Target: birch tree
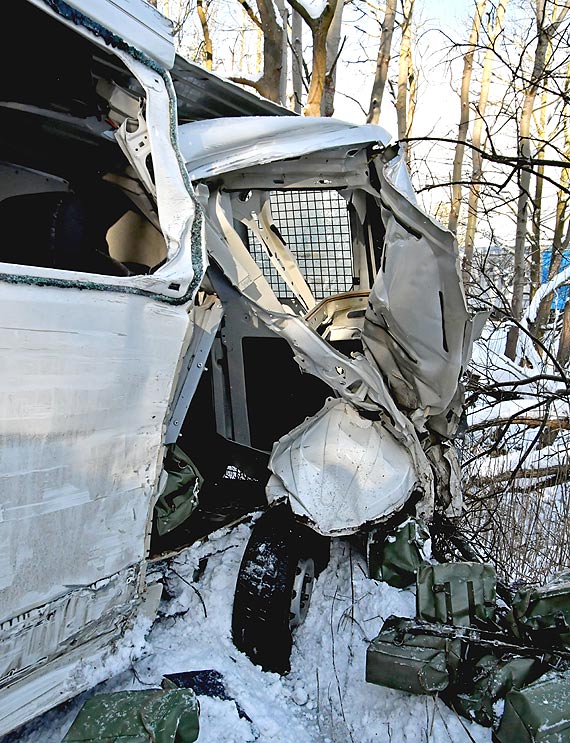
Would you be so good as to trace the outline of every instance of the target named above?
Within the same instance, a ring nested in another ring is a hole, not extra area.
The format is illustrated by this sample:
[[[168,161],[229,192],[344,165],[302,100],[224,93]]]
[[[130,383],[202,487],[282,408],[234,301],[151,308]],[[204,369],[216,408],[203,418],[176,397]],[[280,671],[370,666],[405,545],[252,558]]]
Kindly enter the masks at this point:
[[[532,153],[530,125],[536,97],[548,74],[546,62],[548,46],[568,13],[568,6],[561,7],[554,18],[548,18],[546,12],[546,0],[536,0],[535,12],[536,16],[536,47],[532,72],[524,98],[519,121],[519,135],[518,152],[521,163],[530,161]],[[522,314],[524,297],[528,210],[530,196],[531,174],[531,167],[522,167],[519,176],[519,193],[517,205],[517,216],[514,253],[514,268],[512,302],[512,315],[518,321]],[[515,360],[519,332],[518,327],[514,325],[509,329],[505,353],[510,358]],[[555,4],[554,11],[558,10]]]
[[[388,76],[389,64],[391,56],[392,39],[394,30],[397,6],[397,0],[387,0],[381,34],[376,66],[375,76],[371,94],[368,114],[367,119],[367,123],[378,124],[380,118],[382,102],[385,88]]]
[[[411,135],[411,130],[413,121],[417,88],[412,56],[412,18],[414,6],[414,0],[402,0],[402,33],[400,50],[396,99],[395,104],[397,116],[398,139],[404,140],[403,149],[408,166],[410,157],[408,140]]]
[[[463,267],[464,279],[468,281],[470,276],[477,222],[477,217],[483,168],[483,158],[481,153],[483,144],[482,137],[494,60],[495,56],[495,45],[503,29],[506,9],[508,0],[500,0],[496,10],[494,24],[488,31],[489,43],[484,56],[481,78],[481,83],[478,102],[474,115],[473,127],[471,140],[473,146],[471,150],[472,166],[472,171],[468,202],[468,210]]]
[[[461,182],[462,178],[462,169],[465,147],[465,142],[468,132],[470,113],[470,94],[473,60],[479,39],[481,23],[487,0],[477,0],[467,50],[464,56],[464,64],[461,84],[460,99],[460,120],[452,172],[452,195],[448,225],[449,230],[456,232],[462,196]]]

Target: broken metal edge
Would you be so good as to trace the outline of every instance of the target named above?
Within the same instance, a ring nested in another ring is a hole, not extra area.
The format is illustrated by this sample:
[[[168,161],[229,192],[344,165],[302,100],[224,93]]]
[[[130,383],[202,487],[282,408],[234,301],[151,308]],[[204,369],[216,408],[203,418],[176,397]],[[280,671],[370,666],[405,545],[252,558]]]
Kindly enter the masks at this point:
[[[140,645],[142,639],[152,624],[157,611],[162,592],[162,584],[156,583],[147,587],[129,627],[122,638],[122,646],[129,650],[123,657],[117,658],[115,645],[110,643],[116,634],[112,631],[89,642],[39,667],[28,675],[2,689],[2,705],[0,709],[0,736],[6,734],[37,716],[68,700],[102,681],[110,675],[120,670],[119,664],[126,668],[130,664],[130,650],[133,645]],[[106,671],[106,663],[112,658],[113,666]]]

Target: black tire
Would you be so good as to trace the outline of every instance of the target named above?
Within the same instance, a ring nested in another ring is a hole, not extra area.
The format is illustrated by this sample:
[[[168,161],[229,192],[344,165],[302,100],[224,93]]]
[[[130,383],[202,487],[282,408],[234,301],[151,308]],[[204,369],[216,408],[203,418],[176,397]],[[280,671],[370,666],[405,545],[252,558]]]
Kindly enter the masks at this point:
[[[280,504],[271,508],[256,521],[244,554],[238,575],[233,607],[232,632],[234,645],[264,670],[285,674],[290,670],[290,656],[292,644],[291,623],[292,592],[300,563],[306,565],[312,545],[311,541],[306,539],[295,522],[289,504]],[[313,580],[309,573],[307,581]]]

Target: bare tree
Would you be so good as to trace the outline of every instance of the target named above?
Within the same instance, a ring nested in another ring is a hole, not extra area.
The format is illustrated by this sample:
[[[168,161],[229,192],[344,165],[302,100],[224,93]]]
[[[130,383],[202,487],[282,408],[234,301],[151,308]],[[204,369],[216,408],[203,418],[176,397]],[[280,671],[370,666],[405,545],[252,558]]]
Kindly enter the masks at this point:
[[[481,23],[487,0],[477,0],[467,50],[464,56],[464,65],[462,77],[460,97],[460,119],[457,142],[453,164],[452,177],[452,195],[448,226],[449,230],[456,232],[461,203],[462,189],[461,185],[462,169],[465,147],[465,142],[468,132],[470,113],[470,107],[469,102],[473,61],[479,38]]]
[[[415,73],[413,65],[411,44],[412,36],[412,17],[414,5],[414,0],[401,0],[403,16],[402,23],[402,34],[399,58],[399,65],[396,100],[395,105],[397,114],[398,130],[398,138],[405,141],[403,147],[406,160],[409,164],[409,146],[406,140],[410,137],[415,107],[416,84]]]
[[[321,115],[326,116],[332,116],[334,112],[334,101],[336,90],[336,76],[338,59],[341,53],[344,42],[341,44],[342,21],[344,6],[344,0],[338,0],[333,18],[327,35],[326,48],[326,71],[321,108]]]
[[[205,68],[210,71],[212,70],[213,54],[212,40],[210,35],[207,14],[207,4],[205,7],[203,0],[197,0],[197,12],[200,22],[204,39],[204,52],[203,56]]]
[[[519,142],[518,147],[519,157],[523,162],[532,158],[530,125],[536,97],[548,73],[546,62],[548,46],[569,11],[568,5],[561,8],[555,19],[546,17],[546,0],[536,0],[536,36],[537,40],[532,73],[524,98],[519,121]],[[517,207],[517,218],[514,253],[514,269],[512,303],[512,314],[516,320],[522,316],[525,284],[525,265],[527,233],[528,208],[530,196],[531,168],[523,168],[519,175],[519,193]],[[508,334],[505,352],[510,359],[515,359],[519,333],[517,325],[513,325]]]
[[[392,37],[394,29],[397,5],[397,0],[387,0],[377,59],[375,77],[372,89],[368,114],[367,119],[367,123],[377,124],[379,122],[383,95],[388,75],[389,64],[391,56]]]
[[[284,60],[284,35],[287,29],[283,25],[282,17],[278,14],[276,5],[270,0],[256,0],[259,17],[246,0],[238,0],[253,24],[259,28],[262,33],[263,45],[263,53],[262,57],[263,71],[260,77],[255,79],[234,75],[231,79],[235,82],[252,87],[261,95],[272,101],[286,103],[280,98],[283,93],[282,78],[283,68],[286,64],[286,57]]]
[[[564,307],[563,316],[563,324],[557,352],[557,361],[562,367],[566,367],[570,360],[570,301],[567,300]]]
[[[293,108],[296,113],[302,113],[303,71],[302,31],[302,20],[297,11],[292,10],[291,31],[292,38],[291,45],[292,59],[291,59],[293,99]]]
[[[311,31],[313,48],[312,55],[311,77],[306,106],[304,112],[308,116],[320,116],[327,72],[327,40],[337,7],[337,3],[342,3],[343,0],[328,0],[319,16],[314,18],[300,0],[288,0],[289,4],[301,17]]]
[[[483,175],[482,138],[495,53],[495,45],[503,29],[505,13],[508,0],[500,0],[496,10],[494,25],[489,30],[489,44],[485,52],[482,70],[479,98],[474,117],[472,136],[471,140],[473,146],[471,151],[472,163],[472,173],[468,201],[468,214],[465,241],[463,268],[465,280],[469,280],[475,239],[478,207],[482,175]]]

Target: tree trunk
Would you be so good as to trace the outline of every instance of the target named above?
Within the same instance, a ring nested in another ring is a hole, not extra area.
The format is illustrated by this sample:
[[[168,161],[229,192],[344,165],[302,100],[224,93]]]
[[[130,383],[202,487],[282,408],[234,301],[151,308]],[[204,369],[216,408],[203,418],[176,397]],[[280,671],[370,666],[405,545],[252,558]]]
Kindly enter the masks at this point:
[[[544,165],[538,163],[532,214],[532,230],[530,260],[530,298],[532,299],[541,282],[541,244],[540,239],[542,228],[542,206]],[[537,135],[538,145],[537,159],[544,160],[545,155],[546,125],[547,90],[543,90],[541,97],[541,104]]]
[[[308,116],[319,116],[321,112],[321,104],[325,86],[327,54],[327,39],[337,6],[337,2],[343,2],[343,0],[328,0],[320,16],[316,19],[312,17],[305,6],[298,0],[287,0],[292,8],[296,10],[311,30],[313,47],[311,77],[306,106],[304,112]]]
[[[551,258],[549,266],[547,281],[550,281],[559,272],[562,261],[563,254],[568,244],[568,233],[565,233],[567,229],[568,217],[567,209],[568,203],[568,195],[566,190],[569,185],[568,170],[565,168],[561,174],[561,188],[558,194],[556,212],[556,218],[552,248]],[[541,301],[534,321],[531,330],[533,334],[540,339],[544,335],[544,331],[550,311],[552,300],[552,294],[548,294]]]
[[[518,154],[522,162],[530,160],[531,154],[530,124],[538,89],[547,74],[546,59],[549,42],[568,11],[568,7],[562,8],[556,20],[547,25],[545,17],[545,0],[536,0],[537,40],[533,69],[528,89],[525,95],[519,122],[519,141]],[[522,314],[525,283],[525,268],[528,209],[531,175],[530,166],[520,170],[519,179],[519,195],[517,203],[517,220],[514,253],[514,267],[512,309],[513,318],[519,320]],[[518,327],[512,326],[508,333],[505,354],[513,360],[515,359],[519,333]]]
[[[395,22],[397,0],[387,0],[378,53],[375,77],[371,94],[369,110],[367,118],[367,123],[378,124],[380,117],[383,94],[387,78],[391,52],[392,39]]]
[[[494,45],[502,30],[508,0],[502,0],[497,7],[493,29],[489,33],[489,44],[484,57],[478,106],[473,124],[472,141],[473,146],[472,155],[472,181],[468,201],[468,216],[465,240],[465,249],[463,265],[463,274],[465,283],[471,280],[471,268],[477,223],[477,217],[483,161],[480,151],[482,147],[483,138],[482,138],[484,119],[487,105],[494,58]]]
[[[560,174],[560,188],[557,195],[556,215],[551,257],[547,278],[547,283],[559,272],[563,254],[568,245],[569,236],[568,231],[568,206],[569,200],[568,189],[570,185],[570,170],[564,167]],[[532,332],[540,339],[543,335],[550,311],[552,296],[551,293],[541,301],[534,321],[532,325]],[[568,160],[570,153],[570,107],[567,102],[570,91],[570,65],[568,66],[564,92],[566,103],[562,112],[565,123],[564,131],[565,143],[564,158]],[[541,269],[539,255],[539,270]],[[541,229],[539,224],[537,230]]]
[[[293,10],[292,13],[292,76],[293,98],[293,110],[297,113],[302,113],[302,108],[303,78],[302,71],[302,21],[301,17],[297,11]]]
[[[344,6],[344,0],[338,0],[330,27],[327,35],[326,46],[326,73],[322,100],[321,105],[321,115],[329,117],[333,115],[334,111],[334,100],[336,89],[336,79],[337,63],[342,49],[340,41],[341,37],[342,18]]]
[[[563,317],[563,326],[557,353],[557,360],[562,368],[566,367],[570,359],[570,301],[567,300],[564,308]]]
[[[212,71],[213,55],[212,43],[209,31],[207,16],[206,10],[203,5],[203,0],[197,0],[197,11],[202,29],[204,40],[204,49],[203,60],[204,66],[208,71]]]
[[[399,59],[399,68],[397,92],[395,105],[397,114],[398,138],[402,140],[407,138],[411,132],[411,123],[408,113],[408,92],[410,79],[413,75],[413,71],[411,55],[411,41],[412,19],[414,0],[402,0],[403,19],[402,24],[402,35]],[[403,145],[404,156],[409,165],[409,145],[406,141]]]
[[[474,54],[478,43],[480,27],[487,0],[478,0],[475,10],[467,51],[464,56],[464,65],[461,85],[460,100],[460,119],[457,142],[453,164],[452,177],[452,195],[448,226],[449,230],[456,232],[457,227],[462,195],[461,179],[466,137],[468,132],[470,110],[469,103],[469,97]]]
[[[279,101],[282,105],[286,105],[287,93],[288,61],[288,39],[287,35],[288,17],[288,12],[285,6],[284,0],[275,0],[275,4],[279,13],[281,21],[281,60],[280,71],[279,94]]]
[[[306,106],[304,112],[306,116],[319,116],[321,112],[321,102],[324,90],[326,71],[326,43],[327,27],[319,20],[312,29],[313,43],[313,49],[311,75],[311,80],[308,93]]]
[[[243,77],[236,76],[229,78],[235,82],[252,87],[261,95],[275,102],[280,102],[282,68],[284,63],[283,56],[283,36],[284,30],[281,24],[281,18],[277,16],[275,4],[270,0],[257,0],[259,19],[253,12],[247,0],[238,0],[252,21],[261,30],[263,41],[263,73],[256,81]]]

